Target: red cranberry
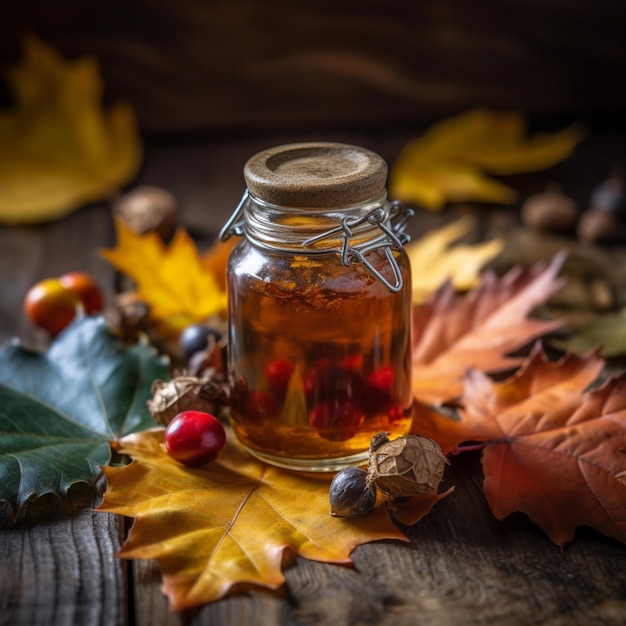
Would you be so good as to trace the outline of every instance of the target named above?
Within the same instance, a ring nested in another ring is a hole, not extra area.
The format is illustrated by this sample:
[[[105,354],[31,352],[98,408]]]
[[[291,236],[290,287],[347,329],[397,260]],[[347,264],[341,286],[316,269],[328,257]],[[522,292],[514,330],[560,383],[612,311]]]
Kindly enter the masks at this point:
[[[363,420],[363,412],[356,402],[349,399],[335,399],[321,402],[313,407],[309,414],[309,425],[316,428],[321,436],[329,440],[340,441],[348,439],[353,436]]]

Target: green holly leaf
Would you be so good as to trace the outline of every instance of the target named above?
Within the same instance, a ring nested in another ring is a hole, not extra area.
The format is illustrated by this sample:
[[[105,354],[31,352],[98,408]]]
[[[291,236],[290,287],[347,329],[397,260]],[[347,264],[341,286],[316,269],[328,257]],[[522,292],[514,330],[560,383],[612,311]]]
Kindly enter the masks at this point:
[[[49,493],[65,496],[72,485],[79,482],[93,484],[102,466],[111,463],[111,442],[129,433],[144,430],[155,426],[146,406],[153,380],[157,378],[164,380],[169,376],[166,360],[158,356],[153,348],[144,345],[122,346],[102,318],[80,317],[58,335],[45,353],[26,349],[17,341],[10,342],[0,352],[0,500],[7,500],[18,507],[29,499]]]

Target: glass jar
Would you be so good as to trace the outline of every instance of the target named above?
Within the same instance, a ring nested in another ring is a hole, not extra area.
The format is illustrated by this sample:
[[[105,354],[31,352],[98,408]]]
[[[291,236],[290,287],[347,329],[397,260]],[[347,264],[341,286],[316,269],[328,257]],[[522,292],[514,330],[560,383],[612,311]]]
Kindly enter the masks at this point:
[[[228,267],[229,327],[229,374],[232,387],[230,417],[237,438],[255,457],[277,466],[308,471],[334,471],[366,460],[371,436],[386,431],[392,437],[407,434],[411,424],[411,286],[409,261],[402,245],[410,238],[402,231],[412,212],[386,200],[387,165],[380,156],[363,148],[335,143],[304,143],[276,147],[257,154],[246,163],[243,173],[248,187],[239,206],[221,232],[223,241],[233,234],[243,236],[231,252]]]

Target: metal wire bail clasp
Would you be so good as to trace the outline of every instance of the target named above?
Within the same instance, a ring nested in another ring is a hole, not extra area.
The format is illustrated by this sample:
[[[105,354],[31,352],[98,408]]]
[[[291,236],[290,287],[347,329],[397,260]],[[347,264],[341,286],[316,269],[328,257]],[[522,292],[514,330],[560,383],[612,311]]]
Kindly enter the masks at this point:
[[[410,236],[403,232],[408,221],[414,214],[413,210],[404,206],[398,201],[389,202],[389,215],[387,220],[385,210],[379,206],[361,217],[347,217],[342,220],[340,225],[322,234],[304,241],[301,246],[305,247],[329,237],[343,233],[343,240],[341,250],[342,263],[346,266],[355,263],[360,263],[387,288],[393,292],[400,292],[403,287],[403,276],[397,261],[393,254],[393,250],[401,251],[405,243],[410,242]],[[353,229],[366,221],[382,230],[382,235],[362,244],[350,245],[350,239],[353,234]],[[383,249],[393,273],[394,279],[393,283],[383,276],[368,260],[365,255],[369,252],[378,249]]]
[[[247,188],[244,192],[240,201],[233,213],[224,225],[220,231],[219,236],[220,241],[227,241],[232,235],[241,236],[244,234],[243,225],[246,221],[242,217],[245,206],[248,200],[249,194]]]

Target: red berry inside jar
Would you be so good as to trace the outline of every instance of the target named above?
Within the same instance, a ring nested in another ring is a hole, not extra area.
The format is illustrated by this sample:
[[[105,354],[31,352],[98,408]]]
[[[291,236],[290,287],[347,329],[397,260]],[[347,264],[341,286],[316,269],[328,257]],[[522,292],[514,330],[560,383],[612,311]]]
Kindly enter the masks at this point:
[[[363,385],[363,381],[358,371],[352,368],[331,360],[322,360],[307,372],[303,378],[304,391],[308,402],[312,404],[337,398],[344,399],[357,398],[361,392]]]
[[[294,366],[288,359],[277,359],[267,364],[264,372],[269,386],[278,398],[284,398],[287,392],[288,385],[294,370]]]
[[[354,400],[336,398],[335,399],[323,401],[312,408],[309,414],[309,425],[317,429],[320,436],[331,441],[341,441],[353,437],[363,420],[363,412],[359,406]]]
[[[192,467],[197,467],[211,462],[215,460],[226,444],[226,436],[225,431],[221,423],[217,418],[206,412],[189,410],[176,415],[166,428],[164,438],[167,451],[171,457],[182,464]]]
[[[394,368],[390,365],[383,365],[374,370],[366,379],[361,399],[361,403],[366,415],[374,415],[380,413],[388,413],[393,404],[394,397],[395,375]]]
[[[247,399],[247,414],[250,419],[255,420],[259,420],[264,417],[268,416],[274,419],[279,414],[281,406],[279,401],[273,393],[266,391],[261,390],[249,392]]]

